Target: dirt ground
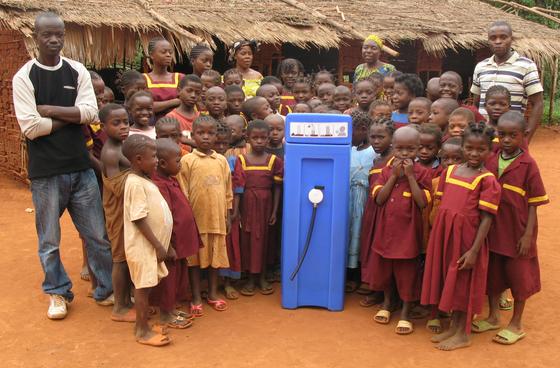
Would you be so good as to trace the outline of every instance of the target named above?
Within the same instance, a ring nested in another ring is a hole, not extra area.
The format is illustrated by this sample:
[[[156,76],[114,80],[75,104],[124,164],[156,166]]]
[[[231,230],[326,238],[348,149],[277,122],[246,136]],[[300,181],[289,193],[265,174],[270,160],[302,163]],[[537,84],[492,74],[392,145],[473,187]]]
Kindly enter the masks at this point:
[[[74,283],[75,300],[65,321],[49,321],[46,316],[48,299],[41,291],[42,274],[37,254],[37,241],[33,215],[24,211],[32,206],[30,191],[24,185],[0,177],[0,188],[3,204],[0,213],[0,268],[2,272],[0,287],[4,294],[0,299],[0,367],[141,367],[155,365],[162,367],[344,367],[374,366],[387,367],[554,367],[560,360],[560,323],[555,314],[556,302],[560,300],[560,253],[558,249],[558,219],[560,212],[556,200],[560,195],[560,135],[553,130],[541,129],[531,147],[532,153],[539,163],[552,203],[539,210],[539,244],[543,291],[530,300],[526,309],[525,328],[528,336],[516,345],[508,347],[492,343],[492,333],[475,335],[472,348],[451,352],[441,352],[433,348],[423,322],[416,322],[416,330],[411,336],[398,336],[393,332],[396,321],[385,327],[373,322],[374,308],[360,308],[358,294],[347,297],[345,312],[330,312],[318,309],[283,310],[280,305],[280,292],[268,297],[259,295],[230,303],[229,311],[218,313],[205,306],[204,314],[191,329],[171,331],[172,345],[162,348],[143,347],[134,341],[131,324],[110,322],[110,308],[97,306],[86,294],[89,284],[80,280],[81,251],[79,238],[67,214],[62,217],[62,238],[61,251],[65,266]],[[502,323],[511,315],[505,312]]]

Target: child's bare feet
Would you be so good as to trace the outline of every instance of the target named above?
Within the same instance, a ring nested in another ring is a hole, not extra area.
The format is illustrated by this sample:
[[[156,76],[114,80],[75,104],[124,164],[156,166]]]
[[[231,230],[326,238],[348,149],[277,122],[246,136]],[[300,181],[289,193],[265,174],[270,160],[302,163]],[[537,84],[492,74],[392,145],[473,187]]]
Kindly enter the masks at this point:
[[[440,343],[445,340],[455,335],[456,331],[456,329],[451,326],[450,327],[448,330],[442,332],[442,333],[432,336],[432,338],[430,340],[431,342],[436,343]]]
[[[470,347],[471,343],[470,337],[464,333],[457,333],[449,338],[440,342],[436,347],[437,349],[445,351],[450,351],[455,350],[461,348]]]
[[[269,295],[275,292],[271,284],[267,281],[265,277],[261,277],[259,283],[259,290],[261,294],[265,295]]]

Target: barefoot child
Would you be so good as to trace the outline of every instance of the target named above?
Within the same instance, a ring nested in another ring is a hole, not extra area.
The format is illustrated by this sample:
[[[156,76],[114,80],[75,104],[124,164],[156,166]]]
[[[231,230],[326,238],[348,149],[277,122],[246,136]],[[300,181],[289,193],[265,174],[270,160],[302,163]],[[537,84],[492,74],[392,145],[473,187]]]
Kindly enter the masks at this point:
[[[498,329],[500,325],[499,304],[501,294],[510,287],[514,300],[513,315],[507,327],[499,331],[493,340],[499,344],[511,345],[525,337],[522,321],[523,312],[528,298],[541,290],[540,273],[536,245],[538,229],[537,218],[537,206],[543,205],[549,202],[537,164],[529,154],[522,149],[524,138],[527,133],[525,120],[521,112],[511,111],[504,114],[499,118],[497,127],[500,140],[500,150],[488,160],[487,167],[497,178],[503,189],[497,216],[493,223],[488,236],[490,255],[488,267],[487,290],[490,310],[488,317],[484,320],[473,321],[473,332],[481,332]]]
[[[347,273],[346,292],[353,292],[357,290],[360,284],[360,272],[358,265],[360,250],[360,233],[362,225],[362,218],[369,191],[368,176],[374,160],[377,155],[369,142],[368,135],[369,130],[372,120],[367,113],[357,110],[352,113],[352,141],[350,171],[350,203],[349,240],[347,266]],[[362,84],[365,80],[358,82]]]
[[[178,86],[177,93],[180,101],[180,105],[165,116],[174,118],[178,120],[180,125],[180,129],[183,137],[188,140],[192,139],[191,135],[192,131],[192,125],[194,121],[200,114],[196,107],[197,101],[200,99],[202,87],[202,83],[199,77],[193,74],[189,74],[182,78]]]
[[[237,115],[241,114],[241,109],[242,105],[245,100],[245,95],[242,88],[236,85],[232,85],[225,87],[227,108],[226,111],[226,115]]]
[[[395,78],[394,88],[392,95],[392,102],[396,110],[392,114],[392,119],[395,123],[396,128],[402,127],[409,123],[408,108],[410,103],[414,98],[422,96],[424,88],[422,82],[418,76],[414,74],[403,74]]]
[[[124,247],[131,278],[135,288],[134,292],[136,316],[135,335],[138,343],[154,346],[168,345],[172,339],[162,334],[162,330],[148,325],[149,313],[149,296],[151,291],[168,273],[167,268],[163,262],[167,257],[174,258],[173,248],[168,248],[172,233],[173,220],[171,212],[167,204],[157,188],[150,179],[157,166],[156,146],[155,141],[143,135],[138,134],[128,137],[122,147],[123,153],[131,163],[131,171],[126,180],[124,192]]]
[[[251,153],[239,155],[235,167],[233,179],[235,196],[234,201],[233,219],[239,217],[241,221],[241,252],[242,266],[248,277],[247,281],[241,290],[241,295],[250,296],[255,295],[255,278],[259,278],[258,287],[261,294],[266,295],[271,294],[275,291],[266,279],[269,227],[276,223],[281,194],[283,175],[283,167],[282,160],[271,154],[266,153],[265,149],[268,143],[270,130],[269,126],[263,120],[253,120],[247,130],[248,140],[251,147]]]
[[[411,123],[420,125],[428,123],[430,114],[430,110],[432,102],[428,99],[424,97],[415,97],[410,103],[408,107],[408,111],[409,121]]]
[[[188,275],[186,259],[198,253],[201,242],[190,204],[180,188],[175,176],[179,173],[181,166],[181,150],[176,141],[169,138],[161,138],[156,141],[158,164],[157,170],[151,176],[152,181],[158,188],[170,209],[173,219],[172,233],[169,253],[176,256],[165,259],[165,264],[168,270],[168,276],[163,279],[153,291],[150,299],[154,304],[159,306],[160,312],[160,323],[170,328],[183,329],[192,326],[194,316],[177,310],[176,305],[179,296],[185,295],[188,283]]]
[[[156,135],[154,126],[149,124],[153,121],[154,116],[153,107],[153,99],[150,92],[140,91],[129,97],[128,106],[131,120],[130,135],[140,134],[155,140]]]
[[[230,169],[226,159],[222,156],[217,154],[212,148],[215,144],[218,124],[215,119],[209,116],[201,116],[193,124],[193,136],[197,148],[181,159],[181,169],[177,177],[183,192],[190,201],[203,245],[199,250],[198,255],[188,258],[189,271],[193,297],[191,304],[191,314],[202,316],[202,301],[200,285],[200,269],[208,268],[209,287],[207,297],[207,303],[217,311],[226,311],[227,303],[218,296],[218,269],[229,267],[226,242],[226,238],[231,222],[231,212],[233,199]]]
[[[375,215],[377,206],[373,197],[369,194],[373,192],[374,185],[383,168],[391,163],[393,158],[392,149],[392,139],[395,129],[392,121],[388,118],[374,119],[369,129],[368,136],[370,144],[373,148],[376,154],[372,168],[369,172],[369,177],[368,196],[362,220],[362,225],[360,237],[360,249],[361,281],[371,287],[371,269],[370,265],[372,252],[371,251],[371,246],[373,238]],[[384,299],[382,293],[378,293],[376,295],[366,296],[359,304],[364,307],[370,307]]]
[[[130,161],[122,154],[122,145],[129,135],[129,127],[128,114],[124,106],[115,104],[107,104],[99,113],[100,120],[108,138],[101,152],[103,191],[103,206],[105,215],[107,234],[111,243],[113,263],[112,276],[114,295],[114,304],[111,319],[118,322],[135,322],[136,314],[132,306],[130,295],[132,284],[125,255],[124,244],[123,214],[125,182],[130,171]]]
[[[428,246],[423,280],[421,302],[425,305],[436,305],[439,310],[447,313],[452,312],[452,322],[447,331],[432,338],[432,342],[437,343],[436,348],[447,351],[470,346],[470,335],[472,316],[482,312],[488,262],[488,246],[486,238],[493,218],[497,213],[500,200],[501,188],[494,175],[484,167],[484,162],[490,153],[494,131],[482,123],[473,123],[465,131],[462,145],[466,163],[456,166],[451,164],[442,175],[435,196],[442,199],[433,226]]]
[[[227,252],[229,264],[229,268],[221,268],[219,271],[219,276],[223,277],[224,283],[224,294],[227,299],[231,300],[235,300],[239,298],[239,293],[234,287],[232,281],[241,279],[241,262],[240,239],[240,226],[239,219],[232,219],[230,231],[226,238]],[[226,124],[218,124],[216,142],[213,149],[219,154],[225,157],[228,163],[232,177],[237,157],[238,156],[227,156],[226,154],[230,146],[231,138],[231,130]]]
[[[390,311],[396,302],[393,298],[395,287],[403,303],[400,319],[394,331],[398,334],[410,334],[414,330],[409,315],[411,303],[418,300],[418,280],[419,256],[422,245],[422,210],[430,201],[429,191],[431,184],[431,177],[429,171],[415,161],[418,151],[420,134],[416,129],[405,127],[397,130],[393,136],[393,151],[395,158],[391,164],[383,169],[374,186],[372,195],[377,204],[372,245],[371,276],[372,289],[384,291],[384,300],[380,310],[373,319],[380,324],[390,323]]]

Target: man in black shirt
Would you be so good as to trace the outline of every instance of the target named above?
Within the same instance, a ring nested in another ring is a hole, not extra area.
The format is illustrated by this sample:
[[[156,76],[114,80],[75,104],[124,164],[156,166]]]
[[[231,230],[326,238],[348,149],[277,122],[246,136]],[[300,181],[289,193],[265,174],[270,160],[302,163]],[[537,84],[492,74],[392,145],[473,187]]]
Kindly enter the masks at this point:
[[[28,170],[36,216],[36,225],[39,241],[39,256],[45,275],[42,286],[45,293],[50,295],[50,304],[47,316],[52,319],[63,319],[67,313],[67,304],[73,300],[72,284],[61,262],[59,250],[60,238],[60,217],[67,208],[74,223],[85,242],[89,264],[97,283],[93,296],[98,303],[104,301],[112,295],[111,271],[112,263],[110,245],[106,235],[101,199],[95,175],[91,168],[82,130],[83,126],[94,121],[97,114],[97,104],[89,73],[81,63],[60,56],[64,41],[65,24],[60,17],[53,13],[41,13],[35,20],[34,38],[38,47],[38,57],[26,63],[13,77],[13,96],[16,115],[22,131],[26,138],[29,158]]]

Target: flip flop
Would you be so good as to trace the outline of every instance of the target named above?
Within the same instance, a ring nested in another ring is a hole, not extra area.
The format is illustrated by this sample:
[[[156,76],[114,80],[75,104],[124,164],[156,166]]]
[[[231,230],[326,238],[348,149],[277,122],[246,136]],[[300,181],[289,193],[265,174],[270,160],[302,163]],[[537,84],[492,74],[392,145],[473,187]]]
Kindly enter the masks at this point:
[[[507,329],[503,329],[496,334],[493,339],[494,342],[505,345],[512,345],[514,344],[525,337],[527,333],[523,332],[519,333],[519,334],[512,331],[506,328]]]
[[[473,321],[471,325],[472,325],[471,330],[476,333],[481,333],[493,330],[496,330],[500,328],[500,325],[494,325],[485,320],[475,320],[477,321]]]
[[[436,318],[434,319],[428,320],[426,324],[426,329],[431,332],[435,334],[439,334],[442,332],[442,328],[440,319]]]
[[[195,316],[192,314],[187,313],[179,310],[176,310],[174,313],[175,315],[183,318],[187,320],[194,320]]]
[[[227,303],[223,300],[222,299],[212,300],[208,298],[207,301],[208,304],[215,310],[220,312],[228,310],[227,309]]]
[[[357,294],[362,295],[369,295],[373,293],[373,291],[369,289],[369,287],[366,283],[362,283],[358,289],[356,291]]]
[[[226,286],[228,287],[224,287],[224,294],[227,299],[232,300],[236,300],[239,298],[239,294],[235,288],[231,286]]]
[[[160,334],[155,334],[150,338],[146,340],[145,339],[137,338],[136,341],[141,344],[146,345],[157,347],[166,345],[170,343],[171,339],[167,336]]]
[[[111,320],[117,322],[136,322],[136,313],[135,309],[129,309],[124,315],[111,314]]]
[[[177,329],[185,329],[192,326],[193,324],[193,320],[191,319],[186,319],[180,316],[176,316],[172,321],[166,323],[165,325],[170,328]]]
[[[395,332],[400,335],[406,335],[410,334],[415,331],[414,330],[413,324],[409,321],[405,320],[399,320],[399,321],[395,329]]]
[[[347,281],[345,287],[345,293],[352,293],[356,291],[358,289],[359,285],[354,281]]]
[[[271,286],[267,287],[269,288],[262,288],[260,287],[258,288],[260,293],[263,295],[270,295],[274,293],[274,288]]]
[[[374,317],[374,321],[381,324],[387,324],[390,322],[391,312],[387,310],[382,309],[378,311]]]
[[[513,309],[513,300],[510,298],[500,297],[499,304],[499,309],[504,311],[508,311]]]
[[[245,296],[253,296],[257,293],[255,293],[255,288],[249,288],[245,286],[240,290],[240,293]]]
[[[202,303],[196,305],[191,303],[190,306],[190,314],[197,318],[203,316],[203,311],[202,307],[203,307]]]

